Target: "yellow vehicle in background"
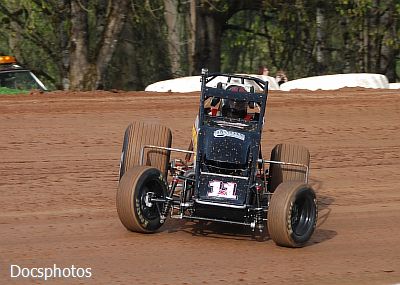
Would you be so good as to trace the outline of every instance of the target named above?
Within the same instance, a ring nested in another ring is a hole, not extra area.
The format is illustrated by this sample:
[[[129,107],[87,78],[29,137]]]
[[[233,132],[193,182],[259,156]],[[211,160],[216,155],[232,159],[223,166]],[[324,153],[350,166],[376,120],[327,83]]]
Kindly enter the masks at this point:
[[[47,91],[47,89],[43,83],[28,69],[24,68],[17,64],[15,57],[6,55],[8,56],[0,56],[0,95],[1,93],[5,94],[26,92],[32,90],[36,90]]]

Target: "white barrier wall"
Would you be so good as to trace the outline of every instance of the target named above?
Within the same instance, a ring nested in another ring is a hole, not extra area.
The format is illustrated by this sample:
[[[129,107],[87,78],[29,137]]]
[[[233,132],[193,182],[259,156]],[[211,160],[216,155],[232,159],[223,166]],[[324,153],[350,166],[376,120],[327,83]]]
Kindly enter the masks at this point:
[[[264,81],[268,81],[268,89],[271,90],[280,90],[280,87],[275,78],[270,76],[263,75],[249,74],[249,76],[258,78]]]
[[[389,88],[392,89],[400,89],[400,83],[389,83]]]
[[[318,76],[303,78],[290,81],[284,83],[280,86],[280,90],[284,91],[288,91],[294,89],[319,90],[317,89],[326,90],[332,90],[339,89],[345,87],[353,87],[376,88],[389,88],[389,84],[388,80],[385,76],[380,74],[358,73],[352,73],[350,74],[341,74]]]
[[[201,91],[201,84],[200,80],[201,76],[190,76],[188,77],[184,77],[168,80],[156,82],[147,86],[144,91],[163,92],[188,92]],[[249,75],[269,82],[269,90],[279,90],[279,86],[276,81],[275,78],[267,76],[259,75]],[[216,86],[218,82],[223,82],[223,83],[227,82],[227,77],[220,76],[222,77],[216,77],[211,83],[210,81],[211,86]],[[257,91],[260,89],[253,81],[253,85]],[[245,83],[250,85],[251,81],[247,80],[246,79]],[[233,77],[232,82],[235,82],[235,79]]]
[[[201,76],[192,76],[188,77],[185,77],[168,80],[156,82],[147,86],[144,91],[163,92],[187,92],[200,91],[201,89],[201,84],[200,80]]]

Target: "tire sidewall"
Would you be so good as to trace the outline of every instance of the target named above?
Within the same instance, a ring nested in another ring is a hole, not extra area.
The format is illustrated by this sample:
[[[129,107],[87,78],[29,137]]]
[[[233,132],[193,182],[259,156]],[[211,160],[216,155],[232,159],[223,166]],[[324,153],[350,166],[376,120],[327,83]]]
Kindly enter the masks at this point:
[[[128,127],[125,131],[123,143],[120,160],[119,171],[119,178],[120,180],[125,173],[127,152],[128,148],[129,138],[129,134],[131,126],[128,126]]]

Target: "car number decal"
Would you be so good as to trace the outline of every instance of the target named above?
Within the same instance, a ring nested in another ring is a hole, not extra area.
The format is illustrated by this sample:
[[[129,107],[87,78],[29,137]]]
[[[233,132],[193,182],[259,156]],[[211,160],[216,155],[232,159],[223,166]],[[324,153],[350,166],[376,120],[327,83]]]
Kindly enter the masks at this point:
[[[208,197],[218,197],[232,199],[237,199],[236,190],[237,183],[229,182],[225,183],[221,181],[215,180],[212,181],[210,181],[208,185],[211,189],[211,191],[207,193]]]
[[[222,129],[219,129],[214,131],[214,137],[220,138],[229,137],[235,138],[239,139],[243,141],[245,140],[245,136],[244,134],[232,131],[230,131]]]

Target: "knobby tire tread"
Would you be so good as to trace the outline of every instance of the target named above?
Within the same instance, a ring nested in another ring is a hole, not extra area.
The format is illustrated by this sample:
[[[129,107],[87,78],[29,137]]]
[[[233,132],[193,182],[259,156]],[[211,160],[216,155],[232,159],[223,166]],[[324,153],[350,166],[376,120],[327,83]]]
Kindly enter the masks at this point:
[[[281,182],[291,181],[300,181],[305,182],[306,176],[306,169],[296,166],[273,164],[271,163],[269,173],[271,178],[269,191],[273,193],[278,186]],[[274,147],[271,153],[271,160],[276,161],[280,161],[303,164],[309,166],[310,162],[310,154],[308,150],[304,147],[300,145],[284,144],[279,144]]]
[[[165,147],[171,147],[172,141],[172,134],[170,129],[164,126],[152,124],[148,124],[143,122],[133,122],[127,127],[125,135],[127,138],[128,142],[122,151],[125,151],[124,160],[122,164],[123,169],[121,169],[122,174],[134,166],[142,165],[140,159],[142,146],[151,145]],[[160,170],[166,178],[170,154],[169,151],[150,149],[146,149],[144,153],[144,160],[143,165],[146,165],[154,167]]]

